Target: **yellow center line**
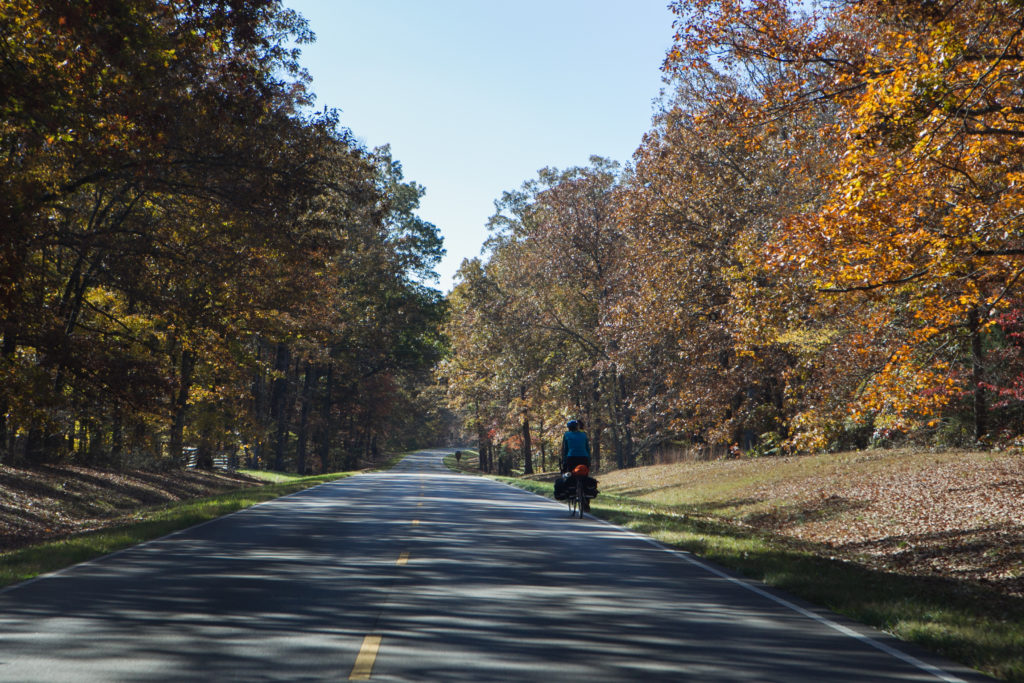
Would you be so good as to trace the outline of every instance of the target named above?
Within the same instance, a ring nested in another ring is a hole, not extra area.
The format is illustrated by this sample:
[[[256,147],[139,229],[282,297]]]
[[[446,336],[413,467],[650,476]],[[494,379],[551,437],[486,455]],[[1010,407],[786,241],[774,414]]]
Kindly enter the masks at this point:
[[[369,680],[371,673],[379,648],[382,637],[379,635],[368,635],[364,637],[361,647],[348,680]]]
[[[396,566],[403,566],[407,564],[409,556],[409,551],[403,551],[396,562]]]
[[[412,526],[417,526],[420,524],[420,520],[416,519],[412,520]]]

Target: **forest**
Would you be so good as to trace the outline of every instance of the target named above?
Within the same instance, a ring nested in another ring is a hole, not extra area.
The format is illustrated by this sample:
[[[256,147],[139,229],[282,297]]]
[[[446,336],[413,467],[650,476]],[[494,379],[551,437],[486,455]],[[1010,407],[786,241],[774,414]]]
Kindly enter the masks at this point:
[[[0,5],[0,222],[0,465],[69,461],[92,466],[179,468],[189,461],[207,468],[218,455],[258,467],[305,472],[352,468],[368,455],[416,437],[438,404],[425,398],[433,367],[445,349],[440,329],[445,303],[439,292],[424,285],[444,251],[438,230],[415,214],[424,188],[406,180],[388,148],[365,149],[329,108],[316,112],[297,48],[313,38],[304,19],[275,0],[8,0]]]
[[[97,466],[210,467],[215,456],[270,469],[321,472],[355,467],[380,451],[442,443],[478,445],[484,471],[532,471],[549,467],[566,419],[582,419],[600,467],[627,467],[668,457],[822,452],[910,443],[1006,450],[1024,445],[1024,147],[1024,6],[1016,0],[817,0],[672,0],[675,36],[662,65],[664,88],[649,130],[627,164],[593,156],[585,167],[547,168],[497,199],[482,257],[465,261],[448,296],[427,285],[445,249],[438,228],[416,215],[425,188],[406,178],[388,147],[366,149],[332,109],[316,110],[299,48],[314,38],[305,20],[278,0],[9,0],[0,6],[0,222],[0,464],[78,463]]]
[[[815,2],[718,0],[673,0],[675,39],[663,63],[664,91],[651,127],[628,165],[594,157],[586,167],[544,169],[497,201],[483,258],[465,261],[449,300],[450,354],[440,364],[440,377],[479,445],[483,470],[532,472],[547,465],[568,417],[582,419],[600,466],[628,467],[677,454],[703,455],[803,453],[911,444],[1018,450],[1024,442],[1024,192],[1024,5],[1016,0],[828,0]]]

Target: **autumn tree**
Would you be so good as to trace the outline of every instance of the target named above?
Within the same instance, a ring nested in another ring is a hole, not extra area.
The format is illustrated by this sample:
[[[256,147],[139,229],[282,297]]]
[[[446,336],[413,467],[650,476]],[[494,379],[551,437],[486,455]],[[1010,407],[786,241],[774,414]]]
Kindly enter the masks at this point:
[[[789,291],[813,295],[812,318],[819,321],[807,347],[858,369],[836,388],[819,381],[808,387],[812,395],[833,397],[824,408],[845,406],[829,416],[812,400],[802,416],[808,447],[826,445],[828,426],[841,416],[867,427],[907,430],[937,426],[956,414],[968,397],[975,439],[989,431],[985,377],[991,371],[985,350],[998,343],[994,332],[1000,313],[1012,307],[1020,270],[1018,236],[1011,220],[1019,195],[1015,188],[1018,93],[1012,85],[1019,74],[1020,8],[1008,2],[930,3],[823,3],[797,5],[779,1],[745,5],[727,2],[678,2],[673,5],[680,18],[677,46],[668,60],[670,70],[686,71],[716,62],[735,68],[771,59],[788,75],[737,108],[748,128],[831,105],[836,123],[822,130],[842,143],[818,202],[793,212],[760,251],[772,274],[783,279],[798,273],[809,280],[809,288]]]
[[[471,263],[452,299],[453,357],[449,385],[463,409],[469,395],[488,397],[493,434],[509,439],[512,413],[582,411],[602,444],[607,428],[621,465],[659,441],[682,439],[769,451],[856,447],[902,435],[948,442],[1011,439],[1020,433],[1020,285],[1024,247],[1016,218],[1020,211],[1022,8],[1008,0],[900,2],[676,0],[676,35],[664,65],[667,97],[622,180],[599,162],[587,169],[549,170],[499,201],[487,261]],[[488,306],[487,314],[472,312],[471,302]]]
[[[492,366],[493,359],[502,351],[502,339],[493,331],[500,321],[495,320],[494,314],[502,296],[479,258],[463,261],[458,273],[458,281],[447,299],[451,315],[444,329],[450,345],[450,353],[439,366],[439,376],[447,391],[449,404],[462,416],[467,428],[476,433],[481,470],[487,472],[494,471],[493,450],[496,432],[508,412],[495,385],[495,376]]]
[[[119,458],[122,452],[162,452],[179,463],[186,443],[198,445],[200,454],[241,442],[273,444],[275,465],[292,458],[291,429],[299,424],[294,462],[302,469],[312,433],[323,450],[337,438],[338,412],[358,406],[368,379],[380,373],[421,371],[433,361],[440,297],[419,285],[442,253],[436,229],[414,216],[422,188],[405,181],[388,153],[364,150],[330,111],[310,115],[306,81],[290,43],[312,39],[302,19],[275,0],[152,2],[11,2],[0,8],[0,27],[10,39],[0,59],[0,129],[5,183],[0,194],[4,228],[0,252],[0,453],[38,460],[64,456]],[[372,396],[389,396],[389,382],[377,382]],[[373,322],[390,322],[375,330],[365,327],[370,308]]]
[[[450,363],[449,385],[462,394],[455,401],[465,409],[469,391],[486,393],[506,409],[505,417],[496,421],[495,434],[519,443],[525,467],[532,467],[532,425],[550,424],[571,415],[582,418],[591,432],[596,462],[600,462],[602,442],[611,441],[619,465],[632,464],[634,457],[629,378],[619,371],[601,333],[601,319],[610,310],[621,235],[614,216],[613,195],[619,171],[614,163],[595,156],[588,167],[563,170],[545,169],[518,190],[505,193],[496,203],[496,212],[490,221],[489,257],[486,263],[470,262],[463,273],[463,289],[453,292],[452,328],[456,361]]]

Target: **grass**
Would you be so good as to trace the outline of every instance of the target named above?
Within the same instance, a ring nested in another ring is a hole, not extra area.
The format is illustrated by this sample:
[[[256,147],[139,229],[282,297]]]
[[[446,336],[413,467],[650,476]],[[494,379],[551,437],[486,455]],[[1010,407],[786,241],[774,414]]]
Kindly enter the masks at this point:
[[[245,473],[268,481],[265,485],[237,490],[213,496],[188,500],[172,504],[142,509],[135,514],[132,521],[116,526],[79,534],[60,540],[39,544],[0,554],[0,587],[10,585],[152,539],[291,493],[322,483],[349,476],[353,473],[339,473],[311,476],[301,476],[261,471],[245,471]]]
[[[395,466],[404,458],[409,455],[419,452],[418,450],[409,451],[390,454],[385,460],[371,471],[385,471]]]
[[[1006,681],[1024,681],[1024,601],[952,580],[899,575],[832,558],[823,547],[787,539],[744,526],[737,521],[693,512],[696,506],[670,505],[640,500],[634,496],[603,494],[592,502],[591,514],[644,534],[673,547],[686,550],[746,576],[885,631],[941,655]],[[551,498],[550,482],[500,478],[511,484]],[[721,494],[729,492],[731,488],[719,481],[712,486]],[[711,497],[701,500],[701,507],[707,507]]]
[[[479,456],[476,450],[463,449],[461,452],[461,459],[457,461],[453,453],[443,457],[443,463],[451,470],[465,473],[480,474],[479,469]]]
[[[810,488],[824,488],[830,491],[843,482],[863,482],[874,477],[888,481],[908,475],[923,474],[940,467],[966,463],[977,469],[1006,456],[1002,454],[949,450],[937,452],[905,449],[890,451],[860,451],[801,456],[676,463],[620,470],[602,474],[602,487],[609,492],[639,500],[666,505],[699,507],[721,517],[740,519],[771,511],[781,503],[794,502]],[[785,497],[779,488],[787,489]]]
[[[278,483],[289,482],[303,478],[303,475],[293,473],[272,471],[268,470],[242,469],[238,469],[237,472],[244,475],[270,483]]]

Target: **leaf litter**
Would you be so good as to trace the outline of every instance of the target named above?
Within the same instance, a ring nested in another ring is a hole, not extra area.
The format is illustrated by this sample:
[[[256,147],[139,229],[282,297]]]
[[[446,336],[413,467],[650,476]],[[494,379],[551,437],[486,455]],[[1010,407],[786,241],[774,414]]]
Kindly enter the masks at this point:
[[[679,463],[606,473],[601,479],[603,489],[657,503],[679,506],[688,512],[718,518],[818,548],[818,552],[886,572],[958,580],[986,586],[1008,596],[1024,597],[1024,457],[1020,453],[955,451],[934,452],[904,449],[809,456]]]
[[[0,553],[42,542],[65,538],[74,534],[118,525],[131,520],[141,510],[164,504],[208,496],[264,483],[242,474],[219,471],[212,472],[193,470],[158,472],[132,470],[124,471],[69,465],[50,465],[27,468],[18,468],[0,465]]]

